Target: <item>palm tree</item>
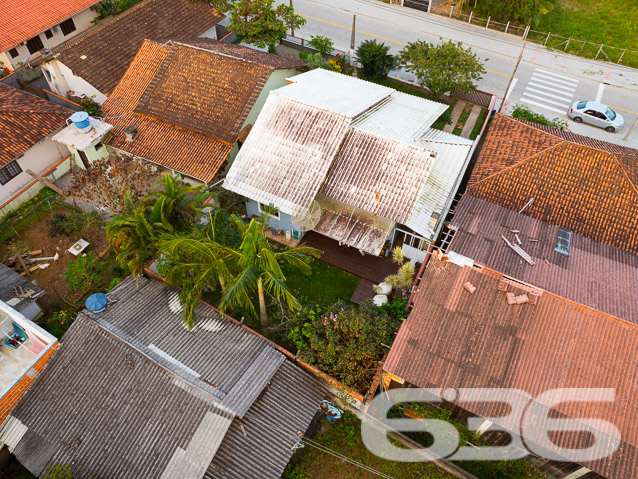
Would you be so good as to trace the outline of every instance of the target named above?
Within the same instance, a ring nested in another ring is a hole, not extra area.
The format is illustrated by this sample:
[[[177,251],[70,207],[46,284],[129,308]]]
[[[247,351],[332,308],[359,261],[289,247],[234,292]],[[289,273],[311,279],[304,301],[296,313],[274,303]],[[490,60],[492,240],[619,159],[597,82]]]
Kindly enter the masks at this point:
[[[191,226],[198,220],[202,207],[202,201],[205,195],[202,191],[204,185],[190,186],[180,179],[171,177],[169,174],[165,174],[161,180],[155,184],[154,188],[143,198],[142,204],[150,208],[154,220],[168,223],[176,229],[180,231]]]
[[[257,219],[253,218],[247,227],[239,218],[233,215],[232,219],[241,234],[242,240],[239,250],[233,252],[233,259],[237,272],[223,292],[220,308],[223,312],[228,307],[243,307],[255,314],[253,303],[254,293],[257,292],[259,304],[259,318],[263,327],[268,326],[269,322],[266,310],[265,292],[281,301],[285,302],[289,308],[298,310],[301,306],[286,284],[286,279],[279,262],[283,261],[297,268],[304,274],[309,274],[311,270],[308,261],[311,257],[319,258],[321,251],[308,247],[287,247],[280,250],[274,248],[263,233],[266,227],[266,218]]]
[[[217,237],[215,226],[219,221],[212,218],[205,231],[195,231],[179,236],[173,236],[165,235],[159,244],[159,249],[165,256],[170,268],[165,277],[166,283],[182,288],[180,299],[184,306],[183,319],[190,330],[196,323],[195,309],[205,288],[213,289],[219,284],[223,290],[226,283],[231,277],[227,264],[232,264],[235,255],[232,249],[219,243]],[[223,213],[219,211],[215,214],[216,218]]]
[[[401,247],[397,246],[392,251],[392,259],[399,267],[398,272],[395,274],[387,276],[383,281],[391,286],[396,290],[399,290],[405,296],[412,286],[415,274],[415,267],[411,262],[407,262]]]
[[[157,253],[157,236],[160,223],[152,223],[147,218],[146,207],[134,204],[129,194],[126,194],[122,212],[111,219],[108,224],[106,230],[107,239],[116,252],[118,262],[124,267],[128,268],[136,278],[155,257]],[[167,224],[165,228],[171,227]]]

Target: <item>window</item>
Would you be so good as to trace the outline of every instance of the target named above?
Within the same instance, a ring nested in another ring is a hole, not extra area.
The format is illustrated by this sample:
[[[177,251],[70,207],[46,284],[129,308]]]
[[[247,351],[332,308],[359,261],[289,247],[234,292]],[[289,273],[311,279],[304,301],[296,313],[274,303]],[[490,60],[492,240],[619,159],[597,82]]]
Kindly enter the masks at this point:
[[[584,113],[594,117],[596,116],[596,112],[593,110],[586,110]]]
[[[77,29],[74,24],[74,23],[72,18],[69,18],[69,19],[59,24],[60,27],[64,36],[68,35]]]
[[[103,146],[102,142],[98,142],[95,146],[96,147],[94,147],[96,151],[100,150]]]
[[[570,245],[572,232],[563,228],[559,228],[558,231],[555,250],[557,252],[564,255],[569,256]]]
[[[39,36],[36,36],[26,42],[28,50],[30,54],[33,54],[45,48],[42,41]]]
[[[580,110],[586,108],[587,104],[587,102],[583,101],[578,103],[577,108]]]
[[[9,50],[9,53],[12,58],[14,58],[18,57],[19,54],[16,48],[13,48]]]
[[[49,29],[44,32],[46,38],[49,39],[53,37],[53,32]]]
[[[0,184],[4,185],[14,178],[22,172],[21,168],[16,161],[12,161],[5,166],[0,169]]]
[[[611,120],[613,121],[616,117],[616,113],[612,110],[609,107],[606,112],[607,117]]]
[[[51,82],[51,75],[48,69],[42,68],[42,70],[46,79],[50,84]]]
[[[280,213],[278,209],[276,208],[271,204],[267,206],[260,203],[258,203],[258,209],[259,213],[265,213],[269,216],[274,219],[280,220]]]

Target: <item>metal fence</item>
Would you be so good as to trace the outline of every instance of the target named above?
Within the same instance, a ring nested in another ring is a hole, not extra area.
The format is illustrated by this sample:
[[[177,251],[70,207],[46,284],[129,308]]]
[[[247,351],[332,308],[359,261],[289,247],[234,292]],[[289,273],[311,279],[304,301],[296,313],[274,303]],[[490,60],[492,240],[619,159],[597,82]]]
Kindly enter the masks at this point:
[[[638,68],[638,51],[619,47],[591,42],[575,38],[561,36],[553,33],[534,30],[528,25],[520,25],[514,22],[501,23],[490,18],[481,18],[474,15],[473,10],[468,13],[460,11],[455,11],[451,9],[449,13],[440,15],[470,24],[497,31],[518,36],[522,38],[542,45],[548,48],[573,54],[587,58],[606,61]]]

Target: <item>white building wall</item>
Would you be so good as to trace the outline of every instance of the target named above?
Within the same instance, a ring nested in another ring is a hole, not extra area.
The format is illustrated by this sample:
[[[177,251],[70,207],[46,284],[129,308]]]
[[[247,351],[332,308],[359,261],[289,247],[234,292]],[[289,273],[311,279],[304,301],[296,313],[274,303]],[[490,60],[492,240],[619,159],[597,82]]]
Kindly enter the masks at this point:
[[[40,175],[48,171],[62,159],[69,154],[65,147],[47,138],[26,151],[23,156],[16,160],[23,171],[4,185],[0,185],[0,218],[19,207],[24,202],[34,197],[42,189],[44,185],[26,172],[27,168]],[[54,181],[68,172],[70,168],[70,161],[68,159],[46,175],[47,179]],[[33,185],[13,199],[12,198],[35,181]]]
[[[53,34],[52,38],[48,39],[44,36],[44,31],[39,34],[41,40],[45,48],[52,49],[62,43],[67,41],[88,28],[92,26],[91,21],[97,16],[97,12],[88,8],[72,16],[76,29],[65,37],[61,30],[57,32],[52,29],[58,24],[50,26],[50,28]],[[30,54],[26,45],[22,44],[14,46],[18,52],[18,56],[12,59],[8,52],[9,48],[5,53],[5,59],[0,58],[0,61],[4,61],[6,66],[10,68],[17,66],[18,62],[24,62],[25,58],[29,57],[30,61],[40,57],[41,53]]]
[[[101,104],[108,98],[85,80],[77,76],[65,65],[57,60],[53,60],[46,63],[41,66],[46,80],[49,85],[50,90],[66,99],[69,92],[77,96],[83,94]]]

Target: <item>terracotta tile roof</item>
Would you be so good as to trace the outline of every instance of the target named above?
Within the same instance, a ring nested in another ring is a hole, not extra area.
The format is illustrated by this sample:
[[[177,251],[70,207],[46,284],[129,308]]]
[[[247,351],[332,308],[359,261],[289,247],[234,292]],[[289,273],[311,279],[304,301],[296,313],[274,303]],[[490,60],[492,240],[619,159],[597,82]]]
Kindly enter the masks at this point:
[[[26,0],[0,0],[0,30],[2,34],[0,38],[0,52],[7,50],[62,22],[94,4],[99,3],[95,0],[60,0],[56,1]]]
[[[576,234],[571,235],[569,252],[567,256],[555,250],[559,228],[466,194],[461,199],[454,212],[452,223],[458,227],[448,249],[473,259],[476,263],[497,271],[523,282],[551,292],[565,298],[637,324],[638,318],[638,255],[606,245]],[[513,242],[517,241],[512,231],[520,231],[518,235],[522,242],[521,248],[531,256],[536,265],[530,266],[504,243],[501,234]]]
[[[72,70],[74,74],[85,80],[101,92],[107,95],[111,94],[126,71],[145,39],[150,39],[166,41],[178,37],[197,37],[218,23],[223,17],[204,2],[187,0],[145,0],[126,11],[75,38],[55,51],[58,60]]]
[[[48,135],[65,125],[65,121],[74,112],[68,109],[44,100],[25,92],[0,84],[0,166],[4,166],[17,156],[21,154]]]
[[[621,432],[622,442],[619,450],[607,458],[583,464],[588,468],[612,479],[632,478],[638,468],[638,424],[634,419],[638,390],[635,353],[638,348],[638,327],[618,319],[560,298],[550,293],[544,292],[536,304],[508,304],[504,293],[497,290],[499,280],[497,275],[433,259],[427,267],[417,293],[414,307],[408,319],[402,325],[384,365],[386,371],[418,387],[455,388],[471,387],[518,388],[534,396],[553,388],[575,387],[616,388],[616,402],[561,403],[554,408],[557,413],[569,417],[598,418],[612,422]],[[462,407],[482,417],[507,413],[507,406],[482,403],[464,403]],[[562,435],[555,438],[561,445],[574,447],[575,438],[569,434]],[[518,434],[520,425],[501,421],[503,426]],[[462,287],[468,280],[477,290],[472,295]],[[509,285],[509,290],[521,295],[526,291]]]
[[[488,131],[466,191],[474,196],[519,212],[533,197],[533,202],[524,210],[524,214],[548,223],[562,227],[600,242],[633,252],[638,254],[638,183],[638,150],[626,149],[626,153],[635,153],[634,156],[617,154],[565,140],[513,119],[497,114]]]
[[[145,41],[121,82],[103,106],[104,116],[114,124],[113,135],[109,142],[112,146],[206,182],[212,180],[232,148],[248,115],[274,68],[180,43],[163,44]],[[139,138],[127,143],[123,129],[130,125],[138,126]]]

